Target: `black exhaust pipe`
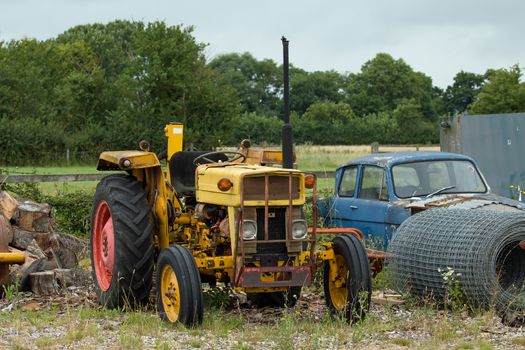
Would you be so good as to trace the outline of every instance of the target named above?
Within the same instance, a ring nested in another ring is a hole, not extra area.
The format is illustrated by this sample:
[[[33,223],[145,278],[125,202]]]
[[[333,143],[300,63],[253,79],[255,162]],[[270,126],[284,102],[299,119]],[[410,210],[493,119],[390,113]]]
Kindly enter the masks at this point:
[[[283,168],[293,168],[293,138],[292,127],[290,123],[289,91],[289,60],[288,47],[289,41],[283,36],[281,40],[283,45],[283,66],[284,88],[283,94],[284,110],[283,121],[284,119],[284,124],[282,128],[282,144],[283,164]]]

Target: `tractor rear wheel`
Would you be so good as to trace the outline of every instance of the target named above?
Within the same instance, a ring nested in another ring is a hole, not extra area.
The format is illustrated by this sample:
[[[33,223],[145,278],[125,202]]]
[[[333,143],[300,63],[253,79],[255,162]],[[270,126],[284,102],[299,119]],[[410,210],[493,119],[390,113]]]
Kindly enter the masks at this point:
[[[93,204],[90,245],[91,252],[92,275],[95,282],[97,296],[100,303],[105,307],[112,308],[127,306],[133,307],[147,302],[152,283],[154,246],[152,237],[153,223],[146,195],[140,183],[133,176],[118,174],[103,177],[97,187]]]
[[[188,327],[196,326],[201,324],[203,320],[203,296],[200,275],[193,256],[187,248],[179,245],[174,245],[162,250],[158,258],[156,279],[157,283],[157,307],[160,313],[161,319],[174,323],[179,322]]]
[[[367,254],[364,245],[357,237],[350,235],[343,235],[336,237],[333,241],[333,246],[335,257],[335,262],[325,261],[324,268],[324,291],[327,305],[332,314],[338,314],[343,316],[350,322],[358,321],[364,318],[369,308],[371,297],[371,277]],[[335,268],[335,278],[332,278],[333,273],[332,268]]]

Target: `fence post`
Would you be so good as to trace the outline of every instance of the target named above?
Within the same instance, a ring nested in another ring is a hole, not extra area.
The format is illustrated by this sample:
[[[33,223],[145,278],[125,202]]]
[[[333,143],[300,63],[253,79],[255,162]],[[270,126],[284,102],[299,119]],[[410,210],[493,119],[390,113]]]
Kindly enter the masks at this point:
[[[379,153],[379,143],[377,142],[373,142],[371,145],[371,152],[372,154]]]
[[[70,150],[69,147],[66,151],[66,163],[68,167],[70,164]]]

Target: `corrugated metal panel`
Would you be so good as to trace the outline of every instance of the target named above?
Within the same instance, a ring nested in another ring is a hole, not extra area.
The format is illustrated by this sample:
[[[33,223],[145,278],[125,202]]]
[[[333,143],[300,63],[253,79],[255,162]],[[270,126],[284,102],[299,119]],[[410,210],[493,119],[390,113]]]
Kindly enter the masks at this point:
[[[455,117],[451,123],[451,128],[442,131],[443,150],[451,149],[455,152],[469,155],[475,159],[491,187],[493,193],[508,197],[512,197],[511,185],[518,185],[525,188],[525,161],[524,157],[525,149],[525,113],[517,113],[513,114],[477,115]]]

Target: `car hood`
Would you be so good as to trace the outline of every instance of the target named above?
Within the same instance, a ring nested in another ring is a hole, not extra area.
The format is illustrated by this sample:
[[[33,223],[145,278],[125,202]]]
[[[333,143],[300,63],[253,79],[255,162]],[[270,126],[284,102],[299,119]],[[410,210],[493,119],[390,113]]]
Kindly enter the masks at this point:
[[[440,208],[477,209],[485,209],[507,211],[516,211],[525,210],[525,203],[524,203],[494,194],[453,194],[449,195],[439,195],[428,198],[416,198],[418,197],[396,201],[394,204],[417,211],[434,208]]]

